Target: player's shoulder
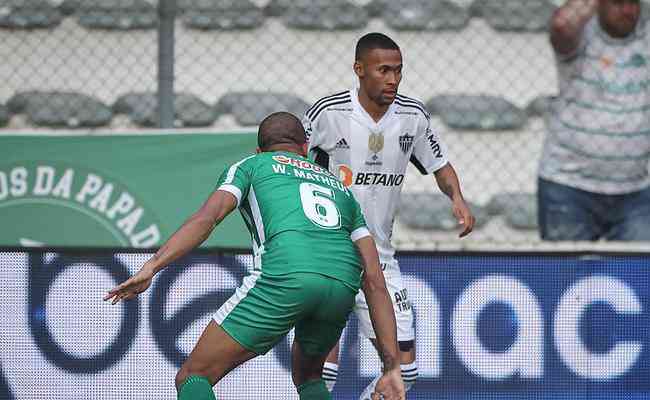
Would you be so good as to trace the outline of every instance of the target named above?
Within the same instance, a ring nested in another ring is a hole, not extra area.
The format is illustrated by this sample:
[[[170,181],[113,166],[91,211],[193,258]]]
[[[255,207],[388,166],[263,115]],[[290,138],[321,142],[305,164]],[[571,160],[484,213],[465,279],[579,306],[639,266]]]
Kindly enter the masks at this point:
[[[398,93],[395,98],[394,103],[396,107],[395,113],[398,115],[409,116],[417,118],[424,118],[429,121],[430,115],[425,106],[423,102],[415,98],[411,97]]]
[[[240,174],[251,176],[252,172],[256,170],[256,165],[258,159],[256,155],[250,155],[237,160],[225,165],[224,169],[222,171],[222,175],[226,181],[231,182],[235,175]]]
[[[350,90],[346,90],[323,97],[318,100],[306,111],[305,115],[309,120],[314,121],[320,117],[324,112],[329,111],[341,113],[352,111],[352,98]]]
[[[259,156],[263,153],[258,153],[260,154],[253,154],[242,158],[238,160],[231,164],[230,168],[249,168],[257,164],[257,163],[263,158]]]

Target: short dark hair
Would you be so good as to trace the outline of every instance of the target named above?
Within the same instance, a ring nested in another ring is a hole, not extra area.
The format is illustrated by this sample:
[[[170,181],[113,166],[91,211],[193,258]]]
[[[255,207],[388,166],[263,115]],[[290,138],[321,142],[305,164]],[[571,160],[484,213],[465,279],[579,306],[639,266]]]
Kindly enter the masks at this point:
[[[376,32],[372,32],[374,33],[369,33],[361,37],[358,41],[356,45],[355,54],[355,60],[360,60],[368,51],[376,49],[396,50],[400,50],[399,46],[394,42],[391,38],[384,34]]]
[[[258,147],[263,151],[268,151],[271,147],[282,144],[300,146],[306,143],[306,136],[304,128],[300,120],[294,115],[288,112],[276,112],[268,116],[260,123],[258,131]]]

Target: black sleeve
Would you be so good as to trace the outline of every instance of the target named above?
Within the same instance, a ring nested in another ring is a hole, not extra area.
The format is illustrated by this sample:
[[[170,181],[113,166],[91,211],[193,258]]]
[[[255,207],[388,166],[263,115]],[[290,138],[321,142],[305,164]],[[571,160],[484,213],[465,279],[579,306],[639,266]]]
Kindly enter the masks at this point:
[[[329,169],[329,154],[323,150],[319,147],[315,147],[311,149],[314,155],[313,158],[316,164],[320,166],[325,169]]]

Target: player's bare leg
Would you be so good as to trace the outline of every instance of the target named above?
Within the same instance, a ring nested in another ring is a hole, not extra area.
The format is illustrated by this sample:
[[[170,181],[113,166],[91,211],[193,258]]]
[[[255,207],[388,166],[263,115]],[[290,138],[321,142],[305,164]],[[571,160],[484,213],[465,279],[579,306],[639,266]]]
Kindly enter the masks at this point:
[[[340,343],[338,341],[337,343],[328,354],[323,367],[322,377],[326,385],[329,392],[332,392],[336,382],[338,375],[338,364]]]
[[[211,320],[204,330],[202,334],[188,358],[177,373],[175,381],[179,400],[191,399],[198,400],[210,400],[215,398],[211,387],[233,369],[246,361],[258,355],[244,348],[227,334],[215,321]]]
[[[400,353],[400,364],[404,386],[407,392],[412,387],[418,375],[415,350],[414,341],[399,341]],[[359,399],[362,400],[370,400],[372,394],[375,390],[375,387],[379,379],[380,375],[371,382],[362,393]],[[377,348],[376,339],[370,339],[376,350]]]
[[[292,346],[292,379],[298,391],[301,400],[330,400],[331,396],[321,376],[325,360],[328,356],[327,354],[312,356],[305,354],[298,342],[295,339]]]

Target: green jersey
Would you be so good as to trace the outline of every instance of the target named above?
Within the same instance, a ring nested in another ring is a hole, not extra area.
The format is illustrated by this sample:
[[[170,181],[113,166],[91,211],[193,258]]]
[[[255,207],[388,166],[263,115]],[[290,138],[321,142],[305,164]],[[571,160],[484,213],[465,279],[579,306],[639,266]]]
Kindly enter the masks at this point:
[[[218,189],[230,192],[237,198],[239,208],[251,234],[255,259],[255,268],[268,275],[282,275],[294,272],[307,272],[316,273],[340,280],[357,290],[360,285],[360,260],[353,241],[369,234],[361,209],[351,192],[332,174],[303,157],[291,152],[264,152],[244,159],[227,168],[218,181]]]

